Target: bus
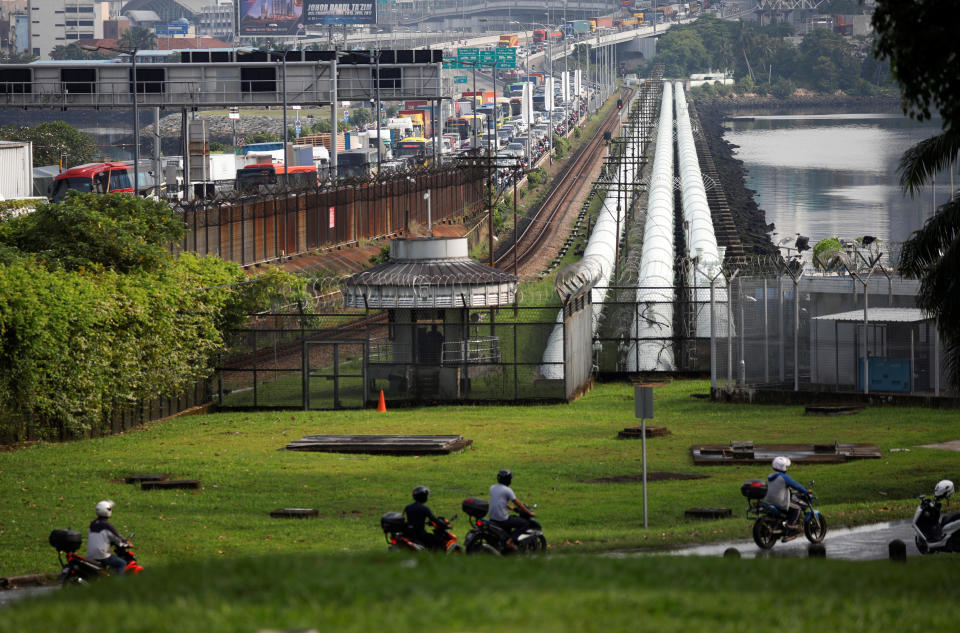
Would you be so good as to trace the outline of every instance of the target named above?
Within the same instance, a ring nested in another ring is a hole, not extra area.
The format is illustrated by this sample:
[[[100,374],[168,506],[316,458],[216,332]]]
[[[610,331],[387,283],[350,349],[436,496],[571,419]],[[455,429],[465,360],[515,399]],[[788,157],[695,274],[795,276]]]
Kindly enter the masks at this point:
[[[522,97],[519,96],[515,97],[510,97],[510,107],[511,111],[510,116],[515,117],[522,115]]]
[[[519,43],[519,38],[517,34],[504,34],[501,35],[497,44],[497,48],[516,48]]]
[[[85,164],[68,169],[57,175],[54,180],[52,199],[55,203],[63,201],[68,191],[73,190],[83,193],[119,193],[134,194],[134,189],[130,166],[122,162],[102,162]]]
[[[246,193],[256,193],[263,187],[273,187],[283,184],[283,175],[287,176],[289,189],[301,189],[318,186],[318,172],[315,165],[305,166],[291,166],[288,170],[283,164],[271,163],[261,163],[246,166],[236,171],[235,190]]]
[[[448,119],[444,128],[446,132],[457,135],[459,140],[462,141],[469,137],[472,131],[473,119],[472,114]]]
[[[418,167],[423,166],[432,158],[433,146],[433,140],[422,137],[408,137],[401,140],[396,146],[394,154],[395,158],[413,157]]]

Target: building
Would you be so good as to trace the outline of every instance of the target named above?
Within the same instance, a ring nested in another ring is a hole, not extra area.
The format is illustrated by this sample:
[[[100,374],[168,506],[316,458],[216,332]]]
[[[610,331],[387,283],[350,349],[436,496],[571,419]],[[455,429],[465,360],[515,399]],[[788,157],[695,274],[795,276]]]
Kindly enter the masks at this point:
[[[82,39],[98,39],[103,37],[103,22],[110,17],[109,9],[110,3],[97,0],[29,0],[27,8],[29,23],[29,52],[43,59],[50,59],[50,53],[55,47],[68,45]]]
[[[235,32],[235,6],[232,0],[208,0],[198,15],[197,29],[199,35],[212,37],[232,42]]]

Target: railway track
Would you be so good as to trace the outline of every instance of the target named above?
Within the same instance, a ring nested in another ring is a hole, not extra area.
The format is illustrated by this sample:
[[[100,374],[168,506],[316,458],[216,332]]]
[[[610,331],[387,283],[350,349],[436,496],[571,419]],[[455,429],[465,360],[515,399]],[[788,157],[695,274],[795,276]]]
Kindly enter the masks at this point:
[[[593,138],[576,152],[567,166],[560,175],[559,181],[550,192],[534,216],[521,219],[519,223],[521,227],[519,234],[510,245],[495,260],[496,268],[514,272],[546,243],[566,229],[556,221],[581,186],[584,175],[602,156],[604,132],[615,132],[618,122],[618,110],[612,108],[602,122]],[[634,90],[624,90],[624,101],[628,103]]]

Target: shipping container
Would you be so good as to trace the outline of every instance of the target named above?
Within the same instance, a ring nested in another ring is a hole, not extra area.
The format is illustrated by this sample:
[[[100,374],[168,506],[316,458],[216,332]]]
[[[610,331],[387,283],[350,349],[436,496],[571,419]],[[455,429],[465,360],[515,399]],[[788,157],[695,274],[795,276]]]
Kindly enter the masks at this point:
[[[28,142],[15,142],[1,141],[0,146],[0,171],[4,176],[0,181],[0,199],[11,200],[31,197],[33,193],[33,176],[32,143]]]
[[[595,27],[602,28],[613,28],[613,17],[596,17],[591,20]]]

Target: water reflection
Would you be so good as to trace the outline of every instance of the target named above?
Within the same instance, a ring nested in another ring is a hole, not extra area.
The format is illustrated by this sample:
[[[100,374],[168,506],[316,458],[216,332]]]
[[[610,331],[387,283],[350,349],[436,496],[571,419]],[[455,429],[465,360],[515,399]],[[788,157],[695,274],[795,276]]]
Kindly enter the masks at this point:
[[[903,241],[933,213],[934,202],[945,203],[951,191],[947,174],[938,175],[936,190],[930,185],[913,198],[903,195],[898,185],[897,167],[902,153],[906,148],[940,131],[939,121],[919,123],[902,116],[886,114],[831,114],[768,116],[734,119],[728,122],[725,138],[736,146],[735,156],[744,162],[747,173],[747,186],[755,190],[758,205],[766,211],[767,221],[775,224],[776,240],[799,233],[810,236],[812,244],[825,237],[852,238],[867,234],[894,241]]]

